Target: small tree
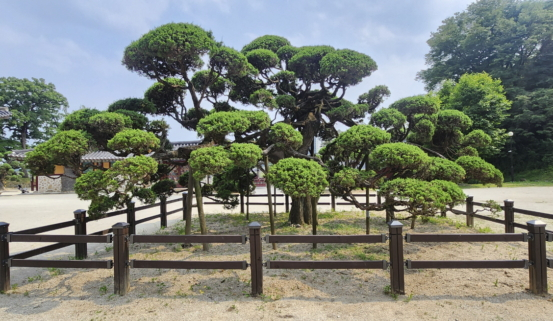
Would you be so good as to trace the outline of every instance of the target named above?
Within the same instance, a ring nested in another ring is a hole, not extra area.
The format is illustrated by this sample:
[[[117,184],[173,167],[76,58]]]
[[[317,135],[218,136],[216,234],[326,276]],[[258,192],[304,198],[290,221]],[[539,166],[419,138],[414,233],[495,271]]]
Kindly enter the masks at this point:
[[[267,180],[292,198],[292,206],[289,218],[289,222],[294,225],[299,225],[312,223],[316,225],[316,207],[312,208],[313,212],[313,219],[303,215],[304,206],[312,207],[313,202],[315,205],[320,195],[328,185],[327,175],[323,168],[317,162],[298,158],[286,158],[271,167],[266,176]],[[308,198],[309,204],[304,204],[301,198]]]

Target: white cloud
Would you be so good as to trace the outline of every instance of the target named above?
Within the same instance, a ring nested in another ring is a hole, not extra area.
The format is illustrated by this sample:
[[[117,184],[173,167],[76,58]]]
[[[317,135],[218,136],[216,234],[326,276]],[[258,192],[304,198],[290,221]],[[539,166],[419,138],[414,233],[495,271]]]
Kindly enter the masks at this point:
[[[152,25],[156,23],[167,9],[169,4],[169,0],[157,0],[154,2],[146,0],[134,0],[131,2],[124,0],[100,0],[96,1],[84,0],[79,0],[72,3],[83,12],[83,14],[102,22],[110,27],[126,32],[133,35],[140,35],[150,30]]]

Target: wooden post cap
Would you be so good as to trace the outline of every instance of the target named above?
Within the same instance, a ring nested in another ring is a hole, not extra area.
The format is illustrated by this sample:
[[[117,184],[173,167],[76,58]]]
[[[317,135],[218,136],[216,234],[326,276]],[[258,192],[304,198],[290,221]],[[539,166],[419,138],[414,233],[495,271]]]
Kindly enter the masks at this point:
[[[130,226],[130,224],[125,222],[119,222],[112,226],[113,229],[121,229],[126,228]]]
[[[0,226],[9,226],[9,223],[4,222],[0,222]]]
[[[257,222],[250,222],[252,223],[248,224],[248,227],[251,229],[259,229],[261,228],[261,224]]]
[[[86,210],[82,209],[77,209],[79,210],[75,210],[74,213],[75,215],[80,214],[86,214]]]
[[[388,223],[389,227],[392,228],[402,228],[403,226],[403,224],[401,222],[397,221],[392,221]]]
[[[528,221],[527,224],[528,225],[539,227],[545,227],[547,224],[544,222],[540,220],[531,220],[533,221]]]

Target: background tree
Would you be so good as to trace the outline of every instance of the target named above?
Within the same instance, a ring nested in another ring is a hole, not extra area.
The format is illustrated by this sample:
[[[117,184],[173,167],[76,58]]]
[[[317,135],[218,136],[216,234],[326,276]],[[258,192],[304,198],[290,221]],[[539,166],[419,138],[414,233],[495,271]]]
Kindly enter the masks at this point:
[[[510,112],[503,125],[506,130],[514,132],[514,155],[515,165],[519,170],[549,167],[553,154],[550,131],[544,121],[548,110],[540,103],[550,98],[549,89],[553,89],[553,57],[551,53],[553,46],[553,2],[536,0],[480,0],[468,6],[466,10],[446,19],[428,41],[431,50],[426,56],[426,61],[429,68],[418,73],[418,77],[426,83],[428,89],[438,88],[446,79],[457,81],[466,73],[476,73],[485,72],[495,79],[500,79],[504,87],[507,99],[513,102]],[[494,157],[491,161],[505,169],[509,167],[509,158],[506,150]],[[490,135],[495,142],[494,135]]]
[[[68,108],[68,104],[67,100],[64,96],[57,92],[54,85],[50,83],[46,83],[44,79],[40,79],[32,78],[32,80],[10,77],[6,78],[2,77],[0,80],[0,105],[9,106],[12,117],[6,120],[1,121],[3,128],[11,131],[11,137],[19,141],[23,149],[27,148],[29,139],[44,141],[53,135],[62,116],[61,112],[65,112]]]

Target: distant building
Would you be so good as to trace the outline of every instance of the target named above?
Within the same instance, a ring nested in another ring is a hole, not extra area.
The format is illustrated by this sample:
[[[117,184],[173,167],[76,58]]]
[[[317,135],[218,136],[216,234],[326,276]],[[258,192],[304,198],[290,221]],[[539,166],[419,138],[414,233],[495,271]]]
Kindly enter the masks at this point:
[[[6,119],[10,118],[12,114],[11,113],[8,107],[0,107],[0,119]]]
[[[31,183],[31,190],[40,192],[49,193],[71,192],[74,191],[75,175],[71,169],[60,165],[55,167],[54,173],[47,176],[33,176]],[[95,151],[82,156],[81,161],[84,166],[90,165],[99,166],[106,169],[111,167],[116,161],[124,159],[126,157],[117,156],[107,151]],[[13,150],[8,157],[15,160],[24,161],[26,154],[34,149],[26,149],[24,150]],[[186,166],[176,166],[170,174],[168,178],[177,181],[179,176],[186,171]],[[201,140],[195,141],[182,141],[172,143],[174,151],[181,147],[198,145]]]

